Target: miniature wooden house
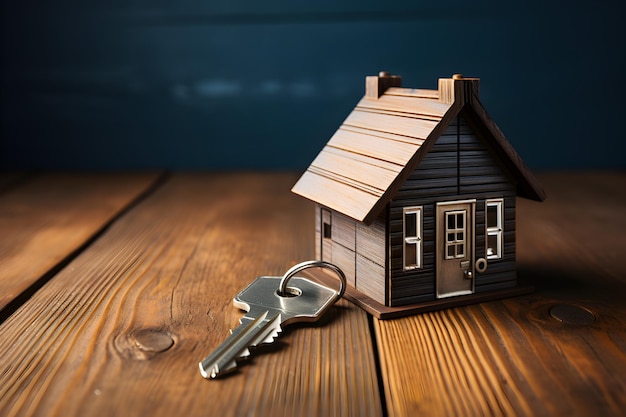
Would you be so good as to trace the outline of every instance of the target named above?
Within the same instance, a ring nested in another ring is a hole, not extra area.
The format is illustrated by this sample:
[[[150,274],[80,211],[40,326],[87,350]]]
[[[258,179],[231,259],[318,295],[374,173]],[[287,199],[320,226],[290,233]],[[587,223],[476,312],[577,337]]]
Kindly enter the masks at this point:
[[[515,259],[515,203],[518,196],[540,201],[546,198],[543,190],[479,102],[479,79],[456,75],[449,79],[439,79],[438,90],[420,90],[401,87],[401,77],[382,72],[377,76],[367,77],[365,95],[291,190],[316,203],[316,257],[339,265],[346,274],[349,285],[347,296],[378,317],[385,318],[523,293],[524,288],[518,284]]]

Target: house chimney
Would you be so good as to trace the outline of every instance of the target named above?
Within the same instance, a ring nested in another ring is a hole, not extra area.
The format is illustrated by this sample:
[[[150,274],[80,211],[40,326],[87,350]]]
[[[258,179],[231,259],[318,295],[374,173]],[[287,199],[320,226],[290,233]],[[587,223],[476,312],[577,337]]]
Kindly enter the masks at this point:
[[[456,102],[461,103],[469,103],[475,98],[473,97],[479,98],[480,82],[480,78],[464,78],[462,74],[455,74],[450,78],[441,78],[438,83],[439,97],[439,101],[445,103],[452,103]]]
[[[368,98],[377,99],[390,87],[401,87],[402,80],[401,76],[392,75],[386,71],[381,71],[378,76],[366,76],[366,92],[365,96]]]

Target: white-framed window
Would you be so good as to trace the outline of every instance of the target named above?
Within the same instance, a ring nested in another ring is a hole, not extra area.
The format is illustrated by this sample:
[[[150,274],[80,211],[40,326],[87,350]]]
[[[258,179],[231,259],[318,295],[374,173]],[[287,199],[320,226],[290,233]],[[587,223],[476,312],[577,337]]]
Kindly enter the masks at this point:
[[[504,203],[503,199],[488,199],[485,204],[486,243],[486,255],[487,259],[501,259],[503,255],[503,225],[504,221],[503,217],[504,211]]]
[[[414,207],[405,207],[403,210],[403,260],[404,270],[418,269],[422,267],[422,227],[423,222],[422,215],[423,211],[421,206]]]

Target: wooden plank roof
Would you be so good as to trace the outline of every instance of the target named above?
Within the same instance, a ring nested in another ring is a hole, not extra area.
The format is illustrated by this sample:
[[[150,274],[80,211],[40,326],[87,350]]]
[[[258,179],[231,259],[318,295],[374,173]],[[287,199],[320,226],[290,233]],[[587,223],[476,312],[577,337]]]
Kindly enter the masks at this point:
[[[498,156],[513,165],[511,170],[521,185],[519,195],[541,201],[545,196],[542,189],[498,128],[489,117],[476,96],[469,97],[459,94],[461,98],[447,103],[442,101],[438,90],[420,90],[390,86],[378,99],[366,93],[292,189],[297,194],[358,220],[369,224],[380,212],[446,127],[465,106],[471,106],[478,122],[493,140]]]

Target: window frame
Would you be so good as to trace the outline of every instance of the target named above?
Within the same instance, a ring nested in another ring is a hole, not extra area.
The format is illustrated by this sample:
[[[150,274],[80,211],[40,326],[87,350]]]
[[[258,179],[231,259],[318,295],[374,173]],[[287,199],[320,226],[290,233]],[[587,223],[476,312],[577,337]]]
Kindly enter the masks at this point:
[[[403,239],[403,270],[408,271],[423,268],[423,206],[403,207],[402,227]],[[415,236],[407,235],[407,215],[415,215]],[[407,264],[408,260],[407,254],[409,245],[415,245],[415,264]]]
[[[503,258],[504,254],[504,198],[498,198],[496,199],[489,199],[485,200],[485,257],[489,260],[498,260]],[[496,226],[489,227],[489,207],[494,206],[496,207]],[[490,236],[496,236],[496,242],[495,253],[489,254],[490,245],[489,244],[489,240]]]
[[[322,235],[323,239],[332,239],[332,226],[331,224],[326,222],[322,222]]]
[[[444,260],[462,259],[466,258],[467,244],[467,210],[463,209],[455,210],[446,211],[444,217],[445,230],[444,233]],[[450,227],[450,218],[452,218],[455,227]],[[450,255],[450,248],[454,248],[454,254]],[[459,215],[463,223],[459,226]],[[457,239],[460,233],[462,237],[462,240]],[[453,235],[453,239],[450,239],[450,235]]]

